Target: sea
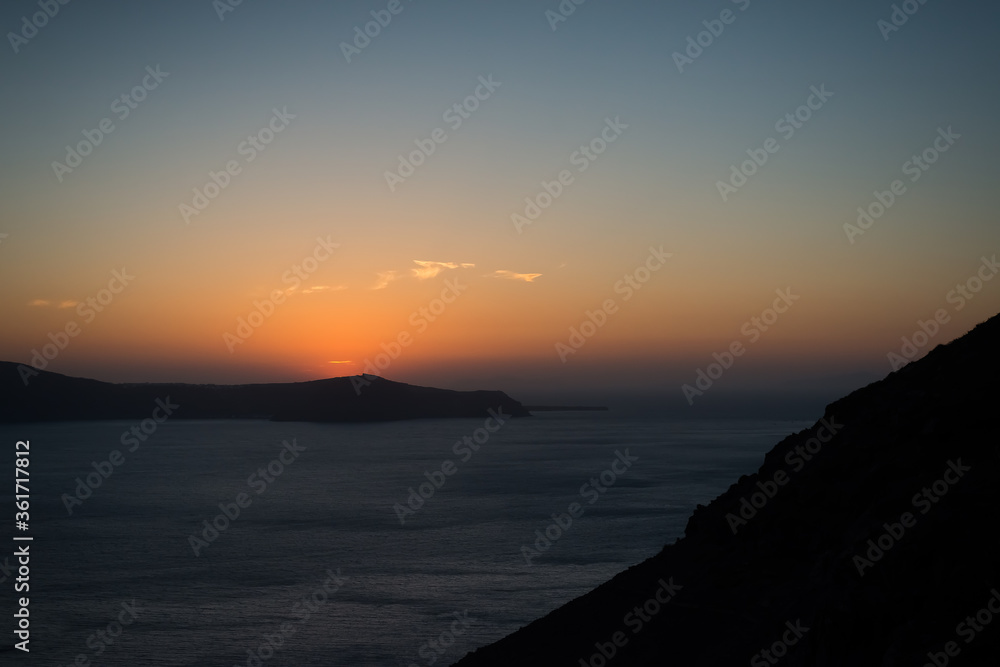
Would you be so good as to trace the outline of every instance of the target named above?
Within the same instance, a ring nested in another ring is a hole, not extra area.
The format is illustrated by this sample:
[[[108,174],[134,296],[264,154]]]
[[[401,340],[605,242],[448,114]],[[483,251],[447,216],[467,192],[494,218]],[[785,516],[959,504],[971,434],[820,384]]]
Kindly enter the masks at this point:
[[[749,420],[688,421],[617,416],[612,412],[542,412],[528,418],[419,420],[370,424],[281,423],[265,421],[114,421],[8,425],[0,427],[0,444],[10,467],[0,500],[6,516],[0,568],[5,640],[0,664],[236,667],[291,666],[403,667],[452,664],[468,652],[497,640],[579,596],[680,538],[691,512],[761,465],[764,453],[789,434],[809,426],[804,422]],[[14,523],[16,441],[28,442],[28,509],[23,528]],[[27,597],[30,657],[13,648],[18,598]],[[15,551],[28,545],[28,576],[20,576]]]

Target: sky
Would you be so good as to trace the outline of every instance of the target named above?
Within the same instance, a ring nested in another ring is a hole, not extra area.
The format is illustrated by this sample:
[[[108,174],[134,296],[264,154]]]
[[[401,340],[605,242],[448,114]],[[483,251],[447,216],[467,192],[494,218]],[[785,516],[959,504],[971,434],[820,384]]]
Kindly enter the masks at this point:
[[[982,2],[645,2],[435,2],[430,0],[314,2],[58,2],[11,0],[0,9],[5,44],[0,49],[0,313],[0,358],[65,374],[115,381],[241,382],[297,381],[370,372],[398,381],[460,389],[501,389],[523,401],[598,401],[625,394],[684,412],[775,396],[829,400],[892,371],[896,366],[960,335],[1000,310],[1000,285],[992,259],[1000,248],[995,210],[998,7]]]

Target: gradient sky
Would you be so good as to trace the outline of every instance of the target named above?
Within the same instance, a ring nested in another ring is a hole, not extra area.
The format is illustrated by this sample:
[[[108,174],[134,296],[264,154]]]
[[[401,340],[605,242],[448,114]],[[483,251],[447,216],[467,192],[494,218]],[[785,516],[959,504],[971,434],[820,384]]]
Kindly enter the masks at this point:
[[[947,295],[1000,249],[994,194],[1000,138],[996,123],[999,10],[992,3],[928,1],[886,40],[877,24],[894,12],[890,2],[585,2],[553,30],[545,11],[558,11],[559,2],[402,0],[402,11],[348,64],[341,47],[388,1],[281,3],[247,0],[220,18],[212,1],[69,2],[15,52],[9,34],[0,50],[0,115],[3,119],[0,176],[0,358],[24,363],[70,321],[82,327],[47,370],[114,381],[242,382],[311,379],[357,373],[402,331],[414,339],[380,374],[390,379],[455,388],[499,388],[527,402],[606,390],[645,392],[655,400],[687,407],[680,388],[734,341],[749,342],[740,327],[771,304],[779,287],[802,296],[698,402],[730,394],[822,386],[827,398],[891,371],[887,356],[940,308],[951,317],[931,341],[945,343],[1000,310],[1000,280],[989,282],[959,311]],[[564,364],[554,347],[609,297],[620,309]],[[844,226],[897,178],[907,189],[881,219],[850,244]],[[771,136],[781,148],[725,202],[716,185]],[[437,127],[449,137],[393,193],[384,176]],[[223,336],[275,289],[287,299],[247,340],[230,351]],[[178,208],[232,159],[242,171],[188,224]],[[566,168],[574,181],[533,223],[517,231],[511,218]],[[681,73],[672,56],[728,8],[736,19]],[[61,183],[52,167],[106,117],[115,128]],[[627,303],[614,285],[646,261],[651,245],[673,255]],[[902,166],[948,128],[962,136],[914,183]],[[774,125],[823,85],[834,95],[786,141]],[[136,278],[91,322],[77,310],[123,267]],[[570,160],[615,117],[629,127],[583,172]],[[491,76],[500,86],[454,131],[442,115]],[[281,276],[312,253],[320,236],[340,245],[297,289]],[[239,144],[268,125],[276,108],[296,117],[249,163]],[[170,74],[122,120],[111,106],[156,67]],[[409,316],[440,295],[449,279],[467,289],[424,331]],[[35,2],[15,0],[0,8],[3,32],[22,32],[22,18],[41,11]]]

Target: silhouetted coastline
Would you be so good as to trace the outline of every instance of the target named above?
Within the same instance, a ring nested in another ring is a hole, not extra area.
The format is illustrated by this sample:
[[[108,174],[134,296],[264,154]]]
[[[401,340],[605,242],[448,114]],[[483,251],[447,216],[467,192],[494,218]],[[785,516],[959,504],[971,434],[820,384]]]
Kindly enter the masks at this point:
[[[427,418],[488,417],[490,410],[502,410],[504,414],[516,417],[528,416],[529,412],[517,401],[500,391],[456,391],[416,386],[390,381],[373,375],[333,378],[308,382],[231,385],[172,384],[116,384],[40,371],[23,381],[23,368],[11,362],[0,362],[0,423],[133,419],[147,417],[160,401],[176,405],[176,417],[183,419],[268,419],[276,421],[356,422]]]
[[[683,537],[658,554],[498,642],[475,651],[457,663],[459,667],[522,666],[785,665],[790,667],[850,665],[994,664],[1000,648],[1000,541],[996,529],[1000,515],[1000,457],[995,419],[1000,371],[1000,316],[995,316],[960,338],[872,384],[831,404],[813,427],[785,438],[768,453],[759,472],[743,477],[724,494],[693,512]]]

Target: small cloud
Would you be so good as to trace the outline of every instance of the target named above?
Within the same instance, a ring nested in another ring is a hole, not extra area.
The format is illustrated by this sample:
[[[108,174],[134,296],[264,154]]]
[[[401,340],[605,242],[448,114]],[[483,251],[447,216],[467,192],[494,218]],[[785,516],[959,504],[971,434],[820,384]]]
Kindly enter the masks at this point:
[[[376,290],[384,289],[389,284],[400,277],[399,272],[394,270],[380,272],[378,273],[376,283],[371,289]]]
[[[79,302],[72,300],[66,300],[59,303],[58,308],[63,309],[75,307]]]
[[[46,307],[50,305],[50,302],[47,300],[40,299],[36,299],[29,302],[28,305],[34,307]]]
[[[457,269],[474,268],[475,264],[469,263],[439,262],[435,261],[413,260],[417,267],[404,271],[394,270],[379,272],[376,283],[371,289],[375,290],[385,288],[389,283],[402,278],[408,274],[419,280],[426,280],[436,276],[445,270]]]
[[[354,363],[350,360],[343,361],[340,360],[336,361],[328,361],[329,364],[345,364]]]
[[[418,279],[423,280],[432,278],[436,276],[445,269],[474,268],[475,265],[470,263],[460,263],[413,260],[419,267],[411,269],[413,275]]]
[[[506,270],[497,270],[487,275],[487,277],[492,277],[501,279],[518,280],[529,282],[534,282],[534,280],[543,274],[537,273],[518,273]]]
[[[304,289],[302,293],[305,294],[328,291],[341,291],[348,288],[344,285],[337,286],[321,285],[313,286]]]

